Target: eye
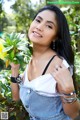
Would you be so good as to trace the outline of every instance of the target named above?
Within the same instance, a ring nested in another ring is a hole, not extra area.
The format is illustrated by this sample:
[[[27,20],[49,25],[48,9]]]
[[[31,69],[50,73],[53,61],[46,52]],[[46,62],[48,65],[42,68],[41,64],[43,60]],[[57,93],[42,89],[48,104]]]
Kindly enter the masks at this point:
[[[51,25],[47,25],[48,28],[52,29],[52,26]]]
[[[39,19],[35,19],[35,22],[36,20],[39,24],[41,21]]]

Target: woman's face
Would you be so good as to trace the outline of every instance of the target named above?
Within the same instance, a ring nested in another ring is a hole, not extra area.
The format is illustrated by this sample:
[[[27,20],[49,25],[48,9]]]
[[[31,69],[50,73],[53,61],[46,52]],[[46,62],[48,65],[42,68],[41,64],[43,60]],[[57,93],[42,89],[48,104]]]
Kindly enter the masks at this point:
[[[48,45],[48,47],[51,43],[51,42],[56,40],[57,36],[58,26],[57,25],[56,14],[53,12],[49,10],[45,10],[39,13],[31,24],[30,28],[29,29],[28,36],[30,40],[34,43],[42,45]]]

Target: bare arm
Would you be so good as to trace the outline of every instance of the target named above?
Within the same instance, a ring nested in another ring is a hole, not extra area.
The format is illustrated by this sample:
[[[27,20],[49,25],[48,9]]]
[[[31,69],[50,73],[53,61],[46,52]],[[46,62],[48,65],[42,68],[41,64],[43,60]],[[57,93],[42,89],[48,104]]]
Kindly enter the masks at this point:
[[[53,75],[55,78],[57,82],[57,88],[60,93],[64,93],[68,94],[74,91],[75,89],[73,84],[73,80],[71,75],[68,69],[62,64],[61,66],[57,66],[57,68],[54,68]],[[79,115],[80,106],[80,102],[78,100],[72,103],[63,103],[63,97],[61,97],[62,102],[64,111],[65,113],[66,114],[72,118],[74,118]],[[75,96],[72,97],[76,97],[76,93]]]
[[[65,113],[69,116],[74,119],[75,118],[79,115],[80,106],[80,102],[78,101],[75,102],[71,104],[65,103],[63,103],[63,108]]]
[[[14,101],[18,101],[19,99],[19,87],[17,83],[15,83],[11,82],[11,87],[12,93],[12,97]],[[17,64],[11,63],[11,76],[13,77],[17,77],[19,73],[18,74],[19,66],[21,65]]]
[[[19,99],[19,87],[17,83],[12,83],[11,81],[11,87],[12,93],[12,97],[14,101],[18,101]]]

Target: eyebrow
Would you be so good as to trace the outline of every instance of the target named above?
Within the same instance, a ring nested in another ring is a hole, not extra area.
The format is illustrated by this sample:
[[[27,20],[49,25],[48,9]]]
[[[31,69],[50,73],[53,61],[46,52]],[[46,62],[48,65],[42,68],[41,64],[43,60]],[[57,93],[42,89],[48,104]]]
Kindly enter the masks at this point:
[[[56,26],[54,22],[50,21],[47,21],[47,23],[50,23],[54,25],[55,26]],[[38,18],[42,20],[44,19],[40,16],[37,16],[37,18]]]

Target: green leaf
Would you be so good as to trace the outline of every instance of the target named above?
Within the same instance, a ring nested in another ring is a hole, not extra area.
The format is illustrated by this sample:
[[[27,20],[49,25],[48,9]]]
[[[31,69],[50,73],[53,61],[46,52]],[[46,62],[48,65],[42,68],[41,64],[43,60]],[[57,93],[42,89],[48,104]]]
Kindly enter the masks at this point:
[[[12,46],[7,47],[3,49],[3,53],[4,52],[10,51],[13,47],[13,44]]]
[[[20,46],[19,45],[18,50],[25,51],[29,48],[26,48],[26,46]]]
[[[9,56],[9,60],[12,61],[15,56],[14,51],[13,51],[11,52],[10,52]]]

